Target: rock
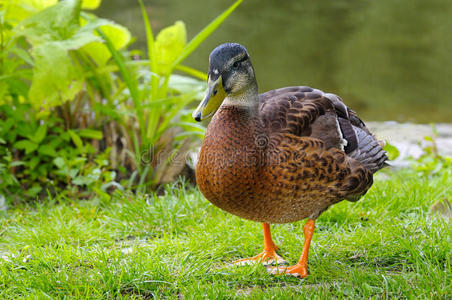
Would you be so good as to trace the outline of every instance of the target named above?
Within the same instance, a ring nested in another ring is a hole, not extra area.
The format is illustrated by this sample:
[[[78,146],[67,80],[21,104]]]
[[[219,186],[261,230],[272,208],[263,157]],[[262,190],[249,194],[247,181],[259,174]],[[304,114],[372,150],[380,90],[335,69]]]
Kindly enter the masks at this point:
[[[398,158],[391,162],[391,165],[398,167],[405,167],[410,165],[407,159],[411,157],[415,159],[420,157],[423,153],[423,148],[431,143],[423,138],[427,136],[432,137],[434,136],[432,125],[426,124],[400,123],[392,121],[385,122],[366,122],[366,124],[373,133],[379,138],[387,141],[399,149],[400,155]],[[439,154],[445,156],[452,156],[452,124],[441,123],[433,125],[436,130],[437,135],[435,139]]]

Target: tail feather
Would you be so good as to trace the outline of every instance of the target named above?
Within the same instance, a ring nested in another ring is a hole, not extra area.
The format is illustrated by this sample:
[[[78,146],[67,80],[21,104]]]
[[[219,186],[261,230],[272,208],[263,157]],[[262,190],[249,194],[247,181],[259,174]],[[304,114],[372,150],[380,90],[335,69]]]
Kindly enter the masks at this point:
[[[355,130],[358,141],[358,147],[348,155],[358,161],[367,169],[374,173],[385,166],[388,158],[380,143],[371,135],[367,132],[360,128],[353,126],[354,131]]]

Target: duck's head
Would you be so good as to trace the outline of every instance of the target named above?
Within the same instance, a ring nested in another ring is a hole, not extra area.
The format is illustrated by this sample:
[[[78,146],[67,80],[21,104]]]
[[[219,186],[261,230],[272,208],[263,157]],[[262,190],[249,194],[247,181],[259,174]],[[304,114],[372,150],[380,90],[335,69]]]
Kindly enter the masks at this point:
[[[208,86],[205,97],[197,108],[193,113],[193,117],[197,122],[211,117],[218,109],[226,97],[231,95],[236,96],[246,92],[252,88],[257,90],[257,86],[254,71],[246,48],[239,44],[235,43],[225,43],[215,48],[211,53],[209,59]]]

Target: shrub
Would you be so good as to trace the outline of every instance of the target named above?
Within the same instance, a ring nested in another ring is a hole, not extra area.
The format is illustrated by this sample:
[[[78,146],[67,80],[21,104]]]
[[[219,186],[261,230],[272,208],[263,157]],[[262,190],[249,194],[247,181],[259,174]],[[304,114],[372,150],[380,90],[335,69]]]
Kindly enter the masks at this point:
[[[174,179],[181,171],[193,140],[203,135],[204,129],[192,121],[187,106],[203,94],[206,75],[200,71],[181,65],[182,61],[204,41],[243,0],[239,0],[187,43],[184,23],[180,21],[162,31],[154,38],[143,4],[140,2],[147,35],[147,54],[128,49],[132,39],[127,29],[111,21],[99,18],[81,8],[95,8],[99,1],[66,0],[60,1],[8,1],[1,7],[0,106],[0,193],[20,201],[22,196],[33,197],[50,192],[91,197],[93,192],[104,197],[110,186],[138,189],[151,189]],[[177,70],[187,75],[173,74]]]

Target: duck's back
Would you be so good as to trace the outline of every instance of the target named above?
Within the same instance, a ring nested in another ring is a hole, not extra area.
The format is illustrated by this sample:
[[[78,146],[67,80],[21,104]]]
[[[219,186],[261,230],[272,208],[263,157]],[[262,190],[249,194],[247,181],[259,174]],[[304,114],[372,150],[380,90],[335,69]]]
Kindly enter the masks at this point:
[[[338,96],[330,93],[325,93],[319,90],[304,86],[293,86],[270,91],[260,95],[260,115],[269,133],[273,134],[277,133],[290,134],[302,137],[311,137],[321,140],[327,149],[340,149],[350,158],[354,159],[361,163],[364,168],[373,174],[386,165],[387,157],[382,147],[384,142],[377,140],[353,110],[346,106]]]

